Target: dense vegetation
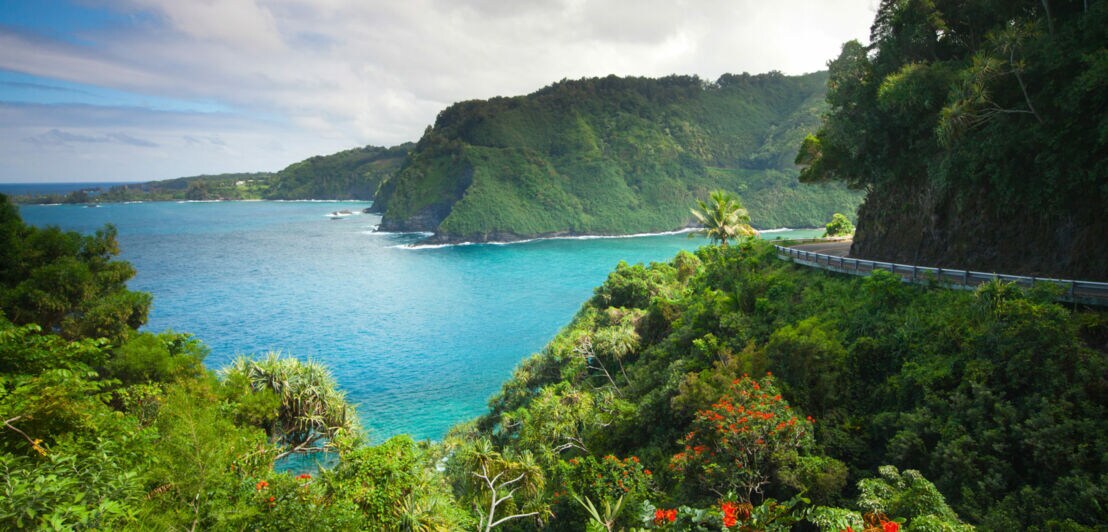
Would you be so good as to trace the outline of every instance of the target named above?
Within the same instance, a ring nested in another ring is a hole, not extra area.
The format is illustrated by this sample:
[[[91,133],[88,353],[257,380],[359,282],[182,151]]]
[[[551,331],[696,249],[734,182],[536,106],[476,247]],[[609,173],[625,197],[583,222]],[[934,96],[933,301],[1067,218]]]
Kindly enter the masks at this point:
[[[1001,0],[886,0],[881,3],[867,47],[850,41],[831,64],[827,98],[831,111],[818,134],[806,140],[797,161],[808,165],[800,178],[810,182],[841,181],[870,192],[861,210],[852,254],[872,259],[1108,281],[1108,165],[1108,3],[1095,1]]]
[[[468,514],[458,509],[442,478],[436,475],[430,447],[400,436],[377,447],[366,447],[355,417],[327,370],[314,363],[273,355],[259,359],[241,359],[217,374],[202,366],[207,349],[188,334],[139,332],[150,302],[149,295],[126,290],[124,283],[135,273],[128,264],[113,259],[117,246],[111,227],[90,236],[26,226],[6,198],[0,195],[0,468],[0,529],[199,530],[372,530],[386,523],[397,528],[449,530],[468,527]],[[280,455],[312,450],[327,442],[342,456],[338,467],[313,474],[276,473],[272,466]]]
[[[457,427],[439,444],[417,443],[403,436],[368,447],[352,412],[324,367],[279,356],[239,360],[217,373],[203,368],[204,346],[186,334],[139,332],[150,298],[122,287],[133,271],[113,258],[115,243],[111,229],[87,236],[25,226],[6,202],[0,222],[4,243],[0,328],[0,463],[6,480],[0,487],[0,522],[5,528],[422,529],[496,528],[574,530],[598,526],[719,530],[725,526],[781,531],[802,520],[827,531],[871,526],[956,531],[962,520],[992,529],[1104,526],[1108,395],[1108,314],[1066,309],[1050,301],[1053,295],[994,284],[971,293],[905,286],[889,274],[858,279],[802,269],[774,258],[770,245],[748,242],[679,254],[670,264],[620,265],[546,350],[524,361],[492,401],[487,415]],[[328,444],[340,457],[333,469],[297,475],[272,470],[278,456],[317,449]]]
[[[853,212],[861,196],[841,186],[800,187],[792,160],[797,143],[816,128],[824,103],[826,72],[793,77],[773,73],[761,75],[725,75],[713,83],[685,75],[656,79],[611,77],[559,82],[527,96],[458,103],[441,112],[433,128],[427,130],[403,169],[380,187],[376,207],[384,213],[382,229],[435,231],[439,240],[507,240],[538,235],[599,233],[610,234],[671,230],[685,227],[692,220],[687,206],[719,187],[739,195],[758,227],[811,227],[823,224],[835,212]]]
[[[325,156],[315,156],[289,166],[278,172],[240,173],[194,176],[129,185],[114,186],[105,191],[97,188],[74,191],[67,194],[30,195],[14,198],[21,203],[74,203],[183,200],[247,200],[251,199],[294,200],[302,199],[371,200],[381,182],[392,176],[402,165],[413,145],[409,143],[389,148],[370,146],[352,149]]]
[[[752,503],[755,515],[775,510],[814,522],[837,513],[822,507],[868,508],[867,490],[880,466],[889,465],[933,481],[939,492],[922,488],[881,509],[890,518],[906,518],[909,529],[937,530],[934,520],[956,522],[943,500],[964,520],[995,531],[1043,527],[1106,527],[1108,428],[1102,422],[1108,412],[1108,313],[1059,307],[1048,292],[1027,293],[997,282],[972,293],[908,286],[891,274],[852,278],[804,269],[776,259],[770,246],[752,242],[740,246],[703,248],[695,254],[681,253],[671,264],[619,265],[566,329],[541,353],[523,362],[490,405],[490,412],[458,434],[488,438],[504,453],[532,453],[548,477],[578,494],[614,502],[620,494],[634,501],[617,521],[625,527],[640,521],[639,504],[649,499],[649,508],[691,507],[677,512],[694,518],[693,508],[715,508],[718,529],[722,502]],[[653,473],[645,486],[604,491],[624,475],[606,456],[639,461]],[[580,530],[583,513],[573,501],[550,500],[557,529]],[[602,469],[577,479],[576,467]],[[893,468],[880,470],[886,481],[900,476]],[[769,499],[793,501],[789,513]],[[812,504],[796,502],[800,493]]]
[[[748,207],[721,191],[699,205],[698,218],[718,245],[680,253],[670,263],[619,265],[547,348],[522,362],[480,418],[458,425],[440,443],[417,443],[402,435],[371,447],[326,368],[280,355],[240,359],[216,373],[203,367],[204,346],[188,334],[140,332],[151,298],[125,289],[134,269],[119,261],[112,227],[90,235],[28,227],[0,195],[0,528],[335,530],[583,529],[756,530],[1103,530],[1108,522],[1108,311],[1060,305],[1048,285],[1025,291],[998,281],[968,292],[909,285],[881,271],[863,279],[803,268],[777,258],[771,245],[742,238],[749,218],[758,221],[757,200],[733,182]],[[979,221],[1017,211],[1032,221],[1070,209],[1061,228],[1031,229],[1028,237],[1075,228],[1075,242],[1101,226],[1084,218],[1103,201],[1103,97],[1105,3],[888,0],[880,6],[872,51],[850,42],[830,71],[829,120],[802,148],[806,180],[842,179],[870,190],[858,231],[861,250],[905,245],[922,258],[943,241],[954,251],[966,241],[938,229],[980,206]],[[470,205],[487,207],[501,221],[536,231],[584,212],[596,224],[609,212],[585,210],[586,201],[675,197],[694,191],[650,176],[714,177],[712,187],[781,163],[780,150],[747,151],[735,121],[715,124],[737,147],[709,142],[684,115],[697,105],[721,114],[728,86],[757,87],[787,109],[795,91],[770,89],[819,78],[734,77],[707,86],[694,79],[565,81],[527,98],[461,104],[445,111],[398,176],[380,186],[387,204],[448,228],[482,227]],[[274,472],[277,458],[326,446],[339,455],[334,468],[297,474]],[[568,180],[565,168],[594,168],[595,181]],[[921,225],[939,231],[921,240],[899,239]],[[618,112],[590,112],[573,104],[618,105]],[[1090,242],[1087,255],[1104,254],[1103,239]],[[624,163],[665,171],[629,172]],[[537,112],[560,104],[573,113]],[[1016,175],[1018,165],[1045,173]],[[605,131],[595,117],[617,120]],[[1065,114],[1075,104],[1090,113]],[[591,90],[620,97],[590,98]],[[1034,261],[997,265],[1038,267]]]
[[[369,146],[344,151],[326,156],[315,156],[287,167],[276,174],[276,178],[267,192],[262,196],[266,199],[346,199],[371,200],[381,182],[391,177],[405,161],[413,145],[408,143],[390,148]]]

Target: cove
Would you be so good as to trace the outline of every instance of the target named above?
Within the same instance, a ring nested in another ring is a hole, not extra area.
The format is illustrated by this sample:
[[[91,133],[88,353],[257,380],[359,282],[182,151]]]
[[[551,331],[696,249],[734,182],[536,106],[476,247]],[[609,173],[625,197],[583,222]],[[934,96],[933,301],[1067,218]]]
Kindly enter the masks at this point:
[[[205,364],[218,369],[240,354],[260,354],[271,351],[317,360],[330,367],[375,442],[403,432],[418,438],[439,439],[451,425],[483,413],[487,401],[521,359],[540,349],[564,326],[621,259],[630,263],[670,260],[679,249],[694,249],[705,241],[684,235],[542,240],[506,245],[491,244],[411,248],[420,235],[374,233],[381,217],[362,213],[332,221],[327,213],[344,209],[358,212],[370,204],[355,202],[236,202],[190,203],[159,202],[97,206],[21,206],[20,213],[29,224],[90,232],[110,222],[118,228],[121,256],[138,270],[129,288],[153,293],[154,303],[146,330],[188,331],[212,349]],[[817,230],[766,234],[769,238],[818,236]]]

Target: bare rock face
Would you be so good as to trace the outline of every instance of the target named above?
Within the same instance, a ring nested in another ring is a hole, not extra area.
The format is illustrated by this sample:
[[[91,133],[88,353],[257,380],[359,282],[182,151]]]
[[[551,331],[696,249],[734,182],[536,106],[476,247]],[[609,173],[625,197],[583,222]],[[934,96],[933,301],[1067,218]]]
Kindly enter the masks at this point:
[[[1073,209],[1064,217],[1050,217],[1001,206],[985,192],[955,198],[951,193],[935,196],[920,186],[883,186],[870,192],[859,211],[859,220],[850,255],[864,259],[990,272],[1108,282],[1108,219]]]
[[[440,203],[427,206],[412,216],[406,218],[384,215],[378,230],[388,232],[433,232],[443,220],[450,214],[452,203]]]

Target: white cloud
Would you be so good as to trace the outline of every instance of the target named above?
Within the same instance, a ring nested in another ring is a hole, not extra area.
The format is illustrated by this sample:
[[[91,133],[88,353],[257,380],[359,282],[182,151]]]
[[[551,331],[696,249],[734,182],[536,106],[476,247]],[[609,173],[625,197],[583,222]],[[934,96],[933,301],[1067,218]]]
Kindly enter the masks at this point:
[[[124,32],[116,28],[86,30],[74,37],[85,46],[0,29],[0,68],[163,97],[219,102],[239,115],[234,122],[199,115],[181,120],[173,143],[144,129],[162,130],[158,124],[131,123],[134,130],[106,127],[90,134],[94,136],[118,130],[164,147],[183,144],[182,158],[203,144],[184,144],[183,138],[217,136],[244,158],[234,168],[274,169],[308,155],[367,144],[389,145],[417,139],[440,110],[454,101],[527,93],[561,79],[591,76],[697,74],[711,80],[724,73],[780,71],[793,74],[821,70],[846,39],[866,39],[877,0],[780,0],[772,3],[758,0],[520,0],[410,0],[406,2],[353,0],[130,0],[111,8],[147,17]],[[3,142],[37,136],[52,130],[79,132],[79,124],[57,120],[86,120],[80,113],[68,112],[18,136],[2,131]],[[257,147],[275,143],[298,148],[277,153]],[[194,163],[213,164],[223,159],[199,157]],[[132,114],[120,119],[140,122],[145,115]],[[0,180],[14,178],[0,167]],[[188,169],[187,159],[171,167]]]

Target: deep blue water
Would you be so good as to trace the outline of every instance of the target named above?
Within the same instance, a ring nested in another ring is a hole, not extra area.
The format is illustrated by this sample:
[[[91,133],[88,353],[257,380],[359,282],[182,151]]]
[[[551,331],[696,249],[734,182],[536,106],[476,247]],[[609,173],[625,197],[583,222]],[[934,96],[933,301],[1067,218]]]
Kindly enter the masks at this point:
[[[212,348],[206,365],[218,369],[238,354],[260,354],[272,350],[321,361],[330,367],[376,441],[403,432],[418,438],[439,439],[452,424],[482,414],[488,400],[520,360],[541,348],[573,315],[618,262],[668,261],[679,249],[692,249],[704,242],[681,235],[582,240],[549,240],[507,245],[473,245],[415,249],[406,246],[419,236],[372,233],[380,217],[365,214],[332,221],[325,214],[340,209],[360,210],[369,204],[322,202],[252,202],[107,204],[95,209],[78,206],[22,206],[21,212],[27,223],[90,232],[108,223],[117,225],[123,257],[139,270],[129,287],[155,295],[147,330],[190,331]]]

